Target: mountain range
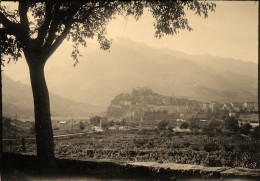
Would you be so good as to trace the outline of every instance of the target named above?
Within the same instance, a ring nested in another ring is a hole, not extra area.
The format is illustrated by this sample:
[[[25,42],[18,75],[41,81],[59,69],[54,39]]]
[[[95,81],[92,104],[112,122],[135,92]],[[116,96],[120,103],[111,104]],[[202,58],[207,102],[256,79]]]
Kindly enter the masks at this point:
[[[149,87],[159,94],[166,95],[172,95],[176,97],[183,97],[207,102],[216,101],[221,103],[228,102],[232,102],[257,101],[258,87],[258,71],[256,63],[246,62],[229,58],[223,58],[206,54],[202,55],[192,55],[165,48],[154,48],[142,43],[135,42],[127,38],[120,37],[113,40],[110,51],[95,50],[88,53],[85,57],[81,58],[80,62],[75,69],[72,65],[62,64],[62,57],[54,64],[46,69],[45,73],[49,91],[55,94],[50,95],[53,111],[56,107],[57,114],[61,114],[68,112],[61,109],[68,108],[70,104],[86,106],[88,112],[105,111],[111,100],[117,95],[123,92],[130,92],[133,88],[141,86]],[[32,103],[31,88],[28,86],[29,91],[25,94],[21,92],[18,96],[24,101],[23,97],[31,95],[30,106]],[[14,95],[21,91],[20,88],[12,94],[13,100],[4,99],[10,104],[17,100]],[[6,86],[6,90],[9,94],[9,87],[3,83],[3,87]],[[23,106],[28,110],[32,111],[31,107]],[[81,111],[77,108],[74,112]],[[22,87],[21,83],[15,82]]]
[[[114,97],[118,94],[124,92],[131,92],[132,88],[140,86],[146,86],[151,88],[156,92],[165,95],[170,95],[186,97],[196,99],[202,101],[210,101],[229,102],[234,101],[238,102],[249,101],[257,101],[257,64],[233,59],[217,57],[209,55],[190,55],[169,49],[159,49],[150,47],[143,43],[138,43],[123,37],[115,39],[109,52],[97,50],[90,53],[80,61],[77,70],[71,71],[71,68],[63,68],[61,69],[57,66],[49,70],[45,75],[55,75],[55,79],[51,79],[48,85],[56,93],[63,96],[69,97],[74,100],[79,100],[102,106],[106,108]],[[62,79],[66,74],[66,78]]]

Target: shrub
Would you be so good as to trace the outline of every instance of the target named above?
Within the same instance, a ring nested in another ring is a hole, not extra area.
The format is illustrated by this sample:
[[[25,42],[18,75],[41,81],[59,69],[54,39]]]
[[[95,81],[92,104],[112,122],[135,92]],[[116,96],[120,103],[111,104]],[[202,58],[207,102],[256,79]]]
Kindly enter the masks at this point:
[[[225,151],[233,151],[234,147],[233,145],[225,145],[223,146]]]
[[[204,150],[207,152],[215,151],[219,150],[219,146],[217,144],[213,143],[208,143],[210,144],[205,144],[204,146]]]
[[[150,139],[147,144],[148,149],[149,148],[153,148],[154,146],[154,140],[152,139]]]
[[[190,145],[190,143],[189,142],[185,142],[183,143],[184,147],[189,147]]]
[[[84,130],[85,128],[85,126],[81,124],[80,126],[80,130]]]
[[[173,146],[171,147],[176,148],[180,148],[182,147],[178,144],[173,144]]]
[[[189,124],[185,122],[181,124],[180,127],[182,129],[187,129],[189,125],[187,125]]]
[[[138,147],[138,148],[143,146],[147,143],[147,139],[134,139],[133,141],[136,147]]]
[[[246,125],[241,126],[240,130],[241,132],[241,134],[248,135],[250,133],[250,129],[253,127],[248,123],[244,124]]]
[[[160,122],[159,122],[157,126],[158,129],[161,130],[166,130],[166,128],[169,123],[170,122],[168,122],[164,120]]]
[[[237,119],[233,117],[227,117],[225,121],[224,122],[224,126],[225,128],[230,130],[231,131],[235,132],[238,131],[239,128]]]
[[[260,134],[260,129],[259,131],[260,127],[258,126],[257,125],[254,129],[254,131],[252,133],[252,137],[258,140],[260,139],[259,132]]]
[[[216,156],[208,156],[205,161],[204,164],[204,166],[217,167],[223,166],[222,165],[221,160],[218,160],[220,159]]]
[[[192,150],[196,151],[200,151],[200,149],[199,145],[192,145]]]

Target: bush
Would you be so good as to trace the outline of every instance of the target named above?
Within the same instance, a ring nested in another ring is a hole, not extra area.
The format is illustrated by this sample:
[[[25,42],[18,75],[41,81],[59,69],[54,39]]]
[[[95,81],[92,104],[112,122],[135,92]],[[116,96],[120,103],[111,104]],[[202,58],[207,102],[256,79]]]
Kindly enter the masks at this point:
[[[216,130],[216,133],[222,133],[222,129],[219,127],[218,127],[214,130]]]
[[[236,119],[233,117],[228,117],[224,122],[224,127],[229,130],[234,132],[238,131],[239,128],[237,119]]]
[[[221,160],[219,160],[219,158],[215,156],[208,156],[205,161],[204,164],[204,166],[215,167],[221,167],[222,165]]]
[[[178,144],[173,144],[173,146],[171,147],[176,148],[180,148],[182,147]]]
[[[192,145],[192,150],[196,151],[200,151],[200,149],[199,145]]]
[[[80,130],[84,130],[85,128],[85,126],[81,124],[80,126]]]
[[[152,139],[150,139],[147,144],[147,147],[150,148],[154,148],[154,140]]]
[[[167,137],[172,137],[173,135],[173,133],[171,132],[166,132],[165,135]]]
[[[258,127],[257,125],[254,129],[254,131],[253,131],[251,136],[256,139],[259,140],[260,138],[259,134],[260,132],[259,128],[260,129],[259,125]]]
[[[187,125],[189,124],[185,122],[181,124],[180,127],[182,129],[187,129],[189,125]]]
[[[133,141],[136,147],[140,148],[141,147],[145,145],[148,141],[147,139],[134,139]]]
[[[225,151],[233,151],[234,147],[233,145],[225,145],[223,146]]]
[[[166,130],[166,128],[169,123],[170,122],[168,122],[164,120],[160,122],[159,122],[157,126],[158,129],[161,130]]]
[[[246,125],[241,126],[240,130],[241,132],[241,134],[248,135],[250,133],[250,129],[253,127],[248,123],[244,124]]]
[[[207,152],[218,151],[219,150],[219,146],[217,144],[213,143],[208,143],[210,144],[205,144],[204,146],[204,150]]]
[[[209,132],[208,135],[210,137],[215,137],[215,133],[211,132]]]
[[[184,147],[189,147],[190,145],[190,143],[189,142],[185,142],[183,143]]]

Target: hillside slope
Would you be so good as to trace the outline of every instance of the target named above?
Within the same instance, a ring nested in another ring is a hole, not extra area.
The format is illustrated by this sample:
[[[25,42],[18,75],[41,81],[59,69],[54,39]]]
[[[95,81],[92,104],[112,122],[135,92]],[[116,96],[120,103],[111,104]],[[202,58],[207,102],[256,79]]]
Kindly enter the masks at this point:
[[[31,117],[34,115],[33,110],[33,100],[31,87],[20,82],[15,81],[8,77],[4,74],[2,74],[3,87],[3,115],[9,117],[13,117],[16,113],[20,118],[27,117]],[[77,102],[67,99],[52,93],[50,93],[51,115],[54,116],[87,116],[92,113],[96,113],[100,111],[99,107],[89,104]]]

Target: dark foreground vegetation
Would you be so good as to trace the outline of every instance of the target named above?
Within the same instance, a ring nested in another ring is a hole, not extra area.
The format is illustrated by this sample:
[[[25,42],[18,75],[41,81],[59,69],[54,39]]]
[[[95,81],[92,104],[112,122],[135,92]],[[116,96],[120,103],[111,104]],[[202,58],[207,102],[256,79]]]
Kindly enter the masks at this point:
[[[57,172],[52,175],[38,175],[38,166],[36,156],[32,155],[26,155],[15,153],[4,153],[2,176],[2,180],[161,180],[165,181],[170,180],[205,180],[203,179],[217,180],[221,179],[226,180],[232,180],[236,179],[241,180],[256,180],[260,178],[259,174],[253,172],[250,176],[250,171],[245,174],[238,174],[230,168],[226,168],[222,169],[218,168],[214,169],[208,168],[198,168],[186,169],[181,168],[173,169],[167,168],[128,164],[123,162],[109,161],[100,161],[80,160],[64,158],[57,158],[56,160],[58,168]]]
[[[134,132],[130,131],[108,131],[101,133],[86,133],[82,135],[59,138],[55,139],[55,154],[57,158],[90,159],[96,160],[105,159],[125,161],[135,161],[165,163],[175,163],[199,165],[214,167],[240,167],[254,169],[260,168],[260,164],[259,141],[249,137],[243,136],[239,134],[223,133],[219,134],[191,133],[177,133],[165,131],[159,132],[155,130],[143,130],[136,132]],[[36,154],[36,147],[35,140],[25,140],[25,146],[22,145],[22,139],[4,141],[4,151],[9,152],[18,152],[32,154]]]

